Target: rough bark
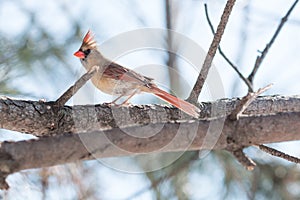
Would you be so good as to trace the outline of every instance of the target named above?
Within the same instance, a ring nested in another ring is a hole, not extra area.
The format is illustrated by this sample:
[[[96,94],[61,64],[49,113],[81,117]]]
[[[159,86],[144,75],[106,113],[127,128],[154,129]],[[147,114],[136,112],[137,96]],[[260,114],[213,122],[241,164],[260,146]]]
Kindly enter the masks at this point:
[[[113,107],[104,104],[100,105],[84,105],[56,107],[53,102],[44,102],[32,101],[14,100],[3,97],[0,101],[0,122],[1,128],[25,133],[29,133],[38,136],[46,136],[67,133],[74,133],[108,129],[120,127],[120,128],[160,123],[185,122],[193,119],[183,113],[179,110],[168,106],[154,105],[140,105],[125,107]],[[269,115],[281,112],[300,112],[300,96],[293,96],[289,97],[281,96],[265,96],[257,98],[254,102],[252,102],[243,114],[250,115]],[[240,99],[222,99],[216,102],[202,103],[199,107],[201,108],[200,119],[202,120],[225,116],[229,115],[240,101]]]
[[[237,121],[226,120],[222,130],[222,119],[206,120],[201,120],[198,122],[155,124],[148,128],[155,129],[163,127],[157,134],[146,138],[140,138],[131,136],[130,134],[148,135],[149,130],[142,127],[131,127],[123,129],[115,128],[110,130],[89,132],[77,134],[65,134],[24,141],[14,142],[2,142],[0,149],[0,170],[8,174],[14,172],[24,169],[43,167],[83,160],[108,157],[112,157],[141,154],[155,152],[169,152],[204,149],[236,149],[257,144],[297,140],[300,140],[300,112],[294,112],[290,113],[279,113],[270,115],[256,116],[243,116]],[[212,133],[208,141],[206,135],[211,122],[216,124],[214,125],[221,127],[221,135]]]
[[[37,139],[15,142],[2,142],[0,149],[0,186],[7,187],[5,183],[5,177],[11,173],[26,169],[43,167],[90,159],[134,155],[157,152],[173,152],[206,149],[223,149],[234,151],[252,145],[296,140],[300,140],[300,97],[267,96],[257,98],[246,110],[237,122],[226,118],[236,106],[240,100],[236,99],[225,99],[210,103],[203,103],[201,116],[200,120],[195,120],[181,113],[177,109],[164,106],[136,106],[120,108],[112,108],[107,105],[65,106],[60,108],[56,107],[50,102],[40,102],[5,99],[0,100],[0,119],[2,128],[28,133],[38,136],[44,136]],[[152,134],[152,130],[158,130],[156,134]],[[119,115],[112,115],[115,111]],[[113,116],[118,117],[116,121]]]

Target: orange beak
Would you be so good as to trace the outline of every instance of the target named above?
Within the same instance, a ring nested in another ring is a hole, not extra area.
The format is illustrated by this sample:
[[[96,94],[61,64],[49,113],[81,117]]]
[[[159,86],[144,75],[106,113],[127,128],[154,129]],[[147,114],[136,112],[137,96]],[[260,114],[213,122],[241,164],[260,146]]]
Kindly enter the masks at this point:
[[[82,59],[83,58],[85,58],[85,55],[82,51],[78,50],[78,51],[74,53],[74,57],[75,56]]]

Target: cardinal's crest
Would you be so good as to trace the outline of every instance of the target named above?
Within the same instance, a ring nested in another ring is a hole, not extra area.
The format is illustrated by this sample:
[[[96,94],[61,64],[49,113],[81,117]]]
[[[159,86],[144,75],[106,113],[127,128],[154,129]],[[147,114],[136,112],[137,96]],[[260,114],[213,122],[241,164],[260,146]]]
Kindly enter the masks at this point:
[[[85,36],[83,40],[83,45],[86,46],[94,48],[96,48],[97,44],[96,39],[95,41],[94,36],[93,34],[89,29]]]

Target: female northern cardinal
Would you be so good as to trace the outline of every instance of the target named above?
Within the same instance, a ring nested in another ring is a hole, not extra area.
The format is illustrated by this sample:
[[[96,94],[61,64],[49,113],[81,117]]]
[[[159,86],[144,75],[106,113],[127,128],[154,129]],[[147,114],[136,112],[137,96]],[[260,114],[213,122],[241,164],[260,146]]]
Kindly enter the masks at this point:
[[[106,93],[119,96],[111,103],[114,103],[122,97],[127,96],[129,97],[120,105],[127,103],[128,100],[136,94],[142,92],[146,92],[151,93],[155,95],[165,101],[180,109],[186,113],[198,119],[200,110],[195,106],[168,93],[160,89],[153,83],[153,79],[139,74],[118,64],[111,61],[103,56],[97,48],[97,43],[94,38],[90,29],[85,36],[83,40],[82,44],[80,48],[74,55],[79,58],[84,67],[89,70],[94,66],[99,66],[99,71],[92,78],[92,82],[97,88]]]

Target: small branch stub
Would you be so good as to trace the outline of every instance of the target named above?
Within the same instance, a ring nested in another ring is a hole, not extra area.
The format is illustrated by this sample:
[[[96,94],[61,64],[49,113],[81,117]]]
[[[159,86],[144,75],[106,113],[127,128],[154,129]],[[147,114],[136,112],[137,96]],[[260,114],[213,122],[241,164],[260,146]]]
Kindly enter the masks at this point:
[[[243,97],[241,101],[238,105],[235,110],[234,109],[230,115],[229,114],[229,119],[234,120],[238,120],[239,118],[242,114],[247,108],[251,103],[252,102],[261,94],[272,87],[273,85],[274,84],[270,84],[262,88],[260,88],[257,92],[253,92],[255,93],[250,92],[244,97]]]
[[[236,158],[247,170],[251,171],[255,168],[256,164],[253,160],[246,156],[242,149],[239,149],[232,152],[232,153]]]

